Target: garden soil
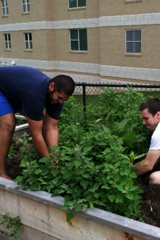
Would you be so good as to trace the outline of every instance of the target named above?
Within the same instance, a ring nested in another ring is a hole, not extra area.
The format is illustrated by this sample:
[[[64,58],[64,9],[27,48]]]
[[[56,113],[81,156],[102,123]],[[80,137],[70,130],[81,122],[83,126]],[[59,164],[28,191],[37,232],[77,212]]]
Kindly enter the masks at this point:
[[[149,180],[148,182],[149,176],[149,174],[146,174],[139,178],[138,185],[139,183],[141,189],[143,190],[141,202],[142,215],[141,216],[144,222],[151,225],[158,227],[160,227],[160,185],[149,185]],[[20,162],[21,162],[20,158],[21,154],[19,151],[16,156],[15,155],[12,159],[8,159],[6,165],[6,169],[8,176],[10,176],[13,180],[18,176],[20,176],[22,172],[22,168],[20,166]],[[158,167],[159,169],[159,166],[155,166]]]

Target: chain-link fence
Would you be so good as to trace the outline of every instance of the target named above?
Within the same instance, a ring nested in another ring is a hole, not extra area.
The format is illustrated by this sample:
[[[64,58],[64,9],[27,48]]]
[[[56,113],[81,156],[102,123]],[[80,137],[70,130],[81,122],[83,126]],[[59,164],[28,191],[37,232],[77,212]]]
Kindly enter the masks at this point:
[[[146,99],[147,98],[153,97],[156,98],[160,98],[160,85],[156,84],[158,85],[131,84],[99,84],[81,83],[77,83],[76,86],[75,90],[74,95],[76,95],[79,102],[80,100],[83,105],[83,109],[85,113],[86,111],[86,106],[91,103],[96,104],[97,102],[97,98],[95,97],[94,96],[102,94],[107,88],[114,89],[118,93],[129,91],[129,88],[131,88],[135,91],[140,92],[145,92]],[[78,97],[79,95],[79,99]]]
[[[133,85],[125,84],[100,84],[80,83],[76,83],[76,87],[75,89],[74,96],[76,97],[76,101],[78,104],[78,109],[76,109],[76,117],[78,117],[74,120],[78,122],[80,118],[86,119],[87,117],[87,107],[90,103],[91,104],[97,105],[95,104],[100,104],[98,96],[99,96],[103,93],[104,93],[107,88],[112,89],[114,89],[117,93],[122,93],[130,90],[128,89],[131,88],[135,91],[145,93],[146,99],[152,97],[156,98],[160,98],[160,85],[149,85],[131,84]],[[15,131],[18,131],[24,128],[28,128],[28,126],[26,123],[19,126],[17,126]],[[63,123],[64,119],[62,116],[61,120]],[[69,111],[68,118],[69,118],[71,114]],[[64,104],[68,106],[68,101]],[[72,105],[69,110],[72,108]],[[69,122],[69,120],[66,121]]]

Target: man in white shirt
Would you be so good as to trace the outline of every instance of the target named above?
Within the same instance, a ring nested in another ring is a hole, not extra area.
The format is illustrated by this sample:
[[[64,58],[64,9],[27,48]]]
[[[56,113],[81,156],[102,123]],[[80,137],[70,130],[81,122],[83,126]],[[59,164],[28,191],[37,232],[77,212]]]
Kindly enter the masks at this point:
[[[153,168],[159,159],[160,157],[160,100],[156,98],[151,98],[153,99],[150,99],[144,103],[142,103],[139,109],[141,113],[141,116],[143,120],[143,124],[151,131],[154,131],[151,138],[151,142],[149,150],[147,154],[146,158],[139,163],[134,165],[134,169],[138,176],[153,170]],[[150,175],[149,179],[149,183],[152,184],[160,184],[160,171],[155,171]]]

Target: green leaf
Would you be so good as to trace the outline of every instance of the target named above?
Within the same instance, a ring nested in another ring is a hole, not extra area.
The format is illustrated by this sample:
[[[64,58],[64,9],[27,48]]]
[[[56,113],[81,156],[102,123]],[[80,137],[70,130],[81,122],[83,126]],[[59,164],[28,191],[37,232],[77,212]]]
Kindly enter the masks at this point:
[[[65,171],[64,174],[63,178],[66,179],[72,178],[73,177],[73,173],[69,171]]]
[[[28,161],[22,160],[20,166],[24,168],[28,166],[29,164],[29,162]]]
[[[134,160],[140,159],[141,158],[145,156],[146,156],[147,153],[146,153],[136,156]]]
[[[89,182],[84,180],[82,180],[81,182],[80,180],[80,185],[86,190],[88,186]]]
[[[67,218],[67,222],[69,222],[73,219],[74,215],[71,213],[67,213],[66,218]]]
[[[86,211],[88,208],[88,204],[84,204],[86,205],[83,205],[83,211]]]
[[[24,147],[22,147],[18,150],[20,150],[20,152],[24,153],[26,150]]]
[[[108,195],[108,198],[112,204],[114,202],[116,198],[115,195]]]
[[[134,199],[134,195],[132,194],[126,194],[126,198],[131,199],[129,200],[133,200]]]
[[[102,119],[98,119],[94,122],[97,123],[99,122],[102,121]]]
[[[123,130],[125,128],[128,121],[128,119],[126,119],[122,120],[119,124],[118,122],[117,126],[119,130]]]
[[[124,141],[130,141],[136,137],[136,134],[134,132],[130,132],[126,134],[123,138]]]
[[[23,176],[19,176],[13,181],[20,183],[23,181]]]
[[[76,167],[77,168],[82,165],[82,162],[78,161],[74,161],[74,163]]]
[[[36,175],[40,174],[41,172],[42,174],[42,170],[41,169],[37,169],[35,172]]]
[[[69,209],[68,206],[64,205],[64,207],[63,205],[61,209],[67,211]]]
[[[40,189],[36,186],[33,186],[32,184],[31,189],[33,191],[38,191]]]
[[[130,175],[131,178],[137,178],[137,174],[135,172],[131,172]]]
[[[118,195],[117,197],[116,195],[116,203],[124,203],[124,199],[122,195]]]
[[[79,212],[83,210],[83,205],[81,204],[77,204],[76,208],[76,212]]]
[[[110,189],[110,186],[107,184],[106,184],[102,186],[102,189]]]
[[[94,192],[95,191],[98,190],[98,189],[100,185],[100,183],[95,183],[93,187]]]
[[[49,161],[50,162],[48,158],[45,157],[38,160],[40,161],[38,162],[45,163]]]
[[[94,209],[94,203],[93,202],[89,202],[90,207],[93,209]]]

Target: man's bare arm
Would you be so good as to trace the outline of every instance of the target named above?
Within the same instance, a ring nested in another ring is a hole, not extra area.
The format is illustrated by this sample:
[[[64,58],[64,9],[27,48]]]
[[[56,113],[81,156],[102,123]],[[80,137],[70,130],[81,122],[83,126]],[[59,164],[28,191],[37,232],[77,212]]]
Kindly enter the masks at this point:
[[[152,170],[153,168],[160,156],[160,150],[150,150],[147,155],[145,159],[138,163],[134,165],[134,169],[138,176],[139,176]]]
[[[32,136],[34,144],[36,148],[41,156],[42,157],[49,157],[48,155],[48,151],[47,146],[45,142],[43,137],[42,132],[43,121],[35,121],[28,118],[27,118]]]
[[[52,118],[47,114],[45,116],[43,130],[43,135],[45,139],[46,143],[49,148],[50,152],[52,151],[52,148],[54,145],[59,146],[59,129],[58,131],[59,120],[56,120]]]

